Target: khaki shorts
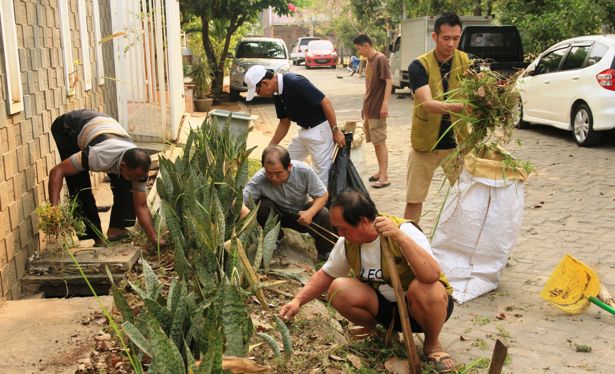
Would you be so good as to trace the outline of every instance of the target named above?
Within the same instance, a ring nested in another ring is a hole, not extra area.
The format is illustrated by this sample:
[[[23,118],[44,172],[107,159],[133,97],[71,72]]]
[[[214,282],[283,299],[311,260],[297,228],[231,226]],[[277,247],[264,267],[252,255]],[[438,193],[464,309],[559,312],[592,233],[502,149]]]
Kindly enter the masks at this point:
[[[379,144],[384,143],[387,137],[386,129],[387,129],[386,119],[364,119],[364,127],[367,143],[371,142],[376,145]]]
[[[452,153],[456,149],[435,150],[431,152],[421,152],[414,150],[411,146],[408,160],[407,183],[406,203],[416,204],[424,202],[427,196],[435,170],[441,166],[451,185],[453,185],[457,179],[461,168],[455,166],[454,162],[442,164],[443,160]]]

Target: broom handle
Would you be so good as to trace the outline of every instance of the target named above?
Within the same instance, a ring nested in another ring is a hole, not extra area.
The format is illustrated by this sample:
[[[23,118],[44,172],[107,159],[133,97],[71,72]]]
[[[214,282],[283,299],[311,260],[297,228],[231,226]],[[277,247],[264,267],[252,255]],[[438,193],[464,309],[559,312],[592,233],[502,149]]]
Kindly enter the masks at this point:
[[[596,305],[608,312],[614,315],[615,315],[615,308],[614,308],[607,304],[603,302],[597,298],[593,296],[590,296],[589,298],[590,302],[591,302]]]
[[[407,352],[410,370],[410,374],[421,374],[421,363],[414,344],[413,335],[409,318],[405,296],[392,254],[391,255],[390,249],[393,245],[391,237],[380,237],[386,241],[386,245],[382,245],[382,254],[384,258],[384,265],[388,268],[388,272],[390,277],[397,301],[398,312],[400,317],[405,347]]]

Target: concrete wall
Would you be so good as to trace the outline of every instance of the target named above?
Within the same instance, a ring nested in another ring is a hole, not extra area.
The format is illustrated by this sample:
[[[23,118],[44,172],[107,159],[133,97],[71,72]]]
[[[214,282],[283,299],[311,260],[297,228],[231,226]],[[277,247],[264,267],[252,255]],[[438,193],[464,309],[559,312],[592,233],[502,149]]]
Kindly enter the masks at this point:
[[[92,89],[86,93],[81,81],[76,84],[74,96],[68,97],[65,84],[60,35],[60,27],[57,0],[13,0],[14,4],[24,104],[24,111],[7,116],[6,103],[5,66],[0,62],[0,159],[0,299],[14,299],[20,296],[19,280],[25,272],[26,259],[39,248],[38,223],[34,211],[35,207],[48,199],[47,187],[48,173],[58,160],[57,152],[50,130],[52,122],[56,117],[68,111],[85,107],[105,112],[105,103],[109,106],[112,114],[116,86],[108,80],[100,87],[96,78],[96,66],[91,2],[87,1],[87,21],[89,36],[92,83]],[[77,0],[69,0],[69,12],[73,58],[81,60],[81,48],[77,4]],[[100,0],[101,23],[103,37],[110,32],[108,8],[108,0]],[[106,45],[104,49],[106,75],[113,76],[112,50]],[[83,77],[83,66],[75,64],[79,78]]]

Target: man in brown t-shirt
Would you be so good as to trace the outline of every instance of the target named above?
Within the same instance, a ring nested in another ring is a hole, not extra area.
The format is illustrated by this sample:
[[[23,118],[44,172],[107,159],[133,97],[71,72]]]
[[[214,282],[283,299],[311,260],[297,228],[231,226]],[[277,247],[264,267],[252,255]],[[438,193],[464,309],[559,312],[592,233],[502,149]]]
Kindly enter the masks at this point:
[[[367,58],[366,77],[366,92],[364,98],[362,110],[362,117],[364,121],[367,142],[372,142],[374,146],[378,165],[378,172],[368,178],[374,188],[383,188],[389,186],[388,175],[388,150],[386,144],[386,119],[388,115],[388,101],[392,87],[392,82],[390,70],[387,59],[384,55],[373,48],[371,39],[366,34],[360,34],[354,39],[353,43],[359,54]]]

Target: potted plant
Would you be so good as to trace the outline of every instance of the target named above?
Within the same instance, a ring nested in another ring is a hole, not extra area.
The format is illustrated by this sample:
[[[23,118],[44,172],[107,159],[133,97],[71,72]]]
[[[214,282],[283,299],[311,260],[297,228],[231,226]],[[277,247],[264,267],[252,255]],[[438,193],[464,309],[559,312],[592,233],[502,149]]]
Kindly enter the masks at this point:
[[[209,67],[207,63],[204,59],[195,59],[192,65],[190,75],[192,79],[192,84],[194,85],[193,96],[194,110],[197,112],[208,112],[212,105],[214,99],[206,97],[209,93],[211,76]]]

